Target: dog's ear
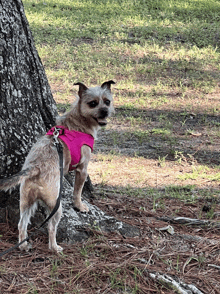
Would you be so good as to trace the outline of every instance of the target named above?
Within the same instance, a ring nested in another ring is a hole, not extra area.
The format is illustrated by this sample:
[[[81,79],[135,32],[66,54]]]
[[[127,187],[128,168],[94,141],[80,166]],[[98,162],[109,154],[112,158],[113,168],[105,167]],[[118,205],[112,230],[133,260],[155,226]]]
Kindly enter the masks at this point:
[[[110,92],[111,90],[111,84],[115,84],[116,83],[112,80],[104,82],[101,86],[101,88],[107,88]]]
[[[80,98],[82,97],[82,93],[88,89],[83,83],[79,82],[78,83],[74,83],[74,85],[79,85],[79,89],[78,94]]]

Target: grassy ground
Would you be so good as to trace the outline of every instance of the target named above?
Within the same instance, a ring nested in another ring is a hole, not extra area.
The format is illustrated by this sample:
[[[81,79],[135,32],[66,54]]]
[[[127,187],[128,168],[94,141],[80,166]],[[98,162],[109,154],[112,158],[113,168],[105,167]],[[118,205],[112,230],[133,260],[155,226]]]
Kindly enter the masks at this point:
[[[219,266],[219,245],[215,241],[219,239],[219,229],[215,227],[195,227],[174,225],[176,233],[173,238],[167,233],[162,233],[157,229],[167,226],[166,222],[156,220],[157,216],[175,217],[180,216],[209,220],[218,223],[219,217],[220,153],[220,100],[220,2],[200,0],[147,0],[111,0],[68,0],[23,0],[27,17],[33,33],[37,49],[44,65],[54,97],[60,109],[67,109],[73,101],[77,91],[73,86],[74,82],[81,81],[90,86],[112,79],[117,83],[113,90],[114,96],[115,114],[106,128],[101,131],[89,169],[90,176],[95,187],[95,204],[110,214],[139,227],[142,231],[141,238],[124,241],[117,234],[113,236],[97,233],[85,244],[78,244],[77,249],[65,248],[69,255],[57,259],[52,255],[35,262],[35,257],[25,257],[23,262],[15,256],[20,268],[25,265],[32,271],[41,270],[43,276],[49,277],[49,286],[44,285],[40,278],[33,277],[28,287],[24,287],[24,293],[88,293],[88,287],[92,293],[177,293],[166,286],[151,281],[146,271],[151,270],[177,276],[189,283],[193,283],[204,293],[220,293],[219,270],[208,265],[213,264]],[[144,258],[149,262],[143,266],[136,261]],[[8,284],[8,290],[13,290],[13,277]],[[84,268],[73,267],[80,262]],[[8,269],[10,276],[14,277],[12,272]],[[26,281],[20,277],[16,281]],[[183,236],[192,236],[190,240]],[[63,279],[65,286],[59,281]],[[82,281],[85,274],[86,281]],[[117,262],[113,259],[118,256]]]
[[[104,156],[97,152],[90,173],[96,183],[105,182],[110,185],[126,186],[128,182],[135,187],[155,187],[169,184],[193,184],[218,187],[220,177],[218,149],[220,136],[219,99],[220,74],[219,70],[220,38],[219,20],[220,5],[218,1],[180,1],[24,1],[26,13],[32,29],[38,51],[44,64],[55,99],[62,106],[71,104],[77,91],[72,84],[77,81],[82,81],[89,85],[95,85],[112,78],[118,83],[114,89],[116,113],[104,134],[104,140],[109,147],[104,149]],[[129,179],[122,175],[121,181],[118,176],[113,177],[118,166],[124,166],[127,161]],[[130,162],[136,162],[131,166],[138,169],[131,173]],[[101,162],[102,175],[100,173],[99,162]],[[188,164],[187,170],[180,167]],[[152,164],[158,167],[151,171]],[[169,174],[169,179],[164,179]],[[107,176],[110,172],[111,178]]]

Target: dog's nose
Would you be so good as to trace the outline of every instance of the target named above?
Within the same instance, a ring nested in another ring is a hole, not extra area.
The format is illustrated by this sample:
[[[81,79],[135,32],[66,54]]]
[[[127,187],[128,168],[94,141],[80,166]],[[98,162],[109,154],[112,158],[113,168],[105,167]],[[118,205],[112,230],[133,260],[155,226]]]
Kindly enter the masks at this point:
[[[105,108],[104,108],[100,110],[99,114],[99,118],[102,119],[106,118],[108,115],[108,110]]]

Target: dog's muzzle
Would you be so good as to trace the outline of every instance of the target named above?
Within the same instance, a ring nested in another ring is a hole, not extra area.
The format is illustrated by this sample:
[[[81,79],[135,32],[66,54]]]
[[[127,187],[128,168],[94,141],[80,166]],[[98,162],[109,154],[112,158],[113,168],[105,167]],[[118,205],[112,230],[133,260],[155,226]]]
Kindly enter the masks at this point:
[[[107,123],[106,117],[107,118],[109,114],[108,109],[104,108],[102,109],[100,109],[98,117],[94,117],[94,118],[100,126],[105,126]]]

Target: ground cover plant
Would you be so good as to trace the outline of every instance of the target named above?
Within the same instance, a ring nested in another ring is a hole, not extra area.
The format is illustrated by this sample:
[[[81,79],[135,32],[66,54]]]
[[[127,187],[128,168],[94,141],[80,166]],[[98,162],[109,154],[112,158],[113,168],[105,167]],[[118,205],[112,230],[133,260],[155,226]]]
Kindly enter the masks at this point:
[[[80,80],[88,85],[97,85],[108,79],[112,79],[117,83],[113,90],[115,99],[115,114],[100,136],[95,148],[89,172],[94,188],[93,203],[109,214],[140,229],[140,237],[126,238],[116,233],[100,232],[98,228],[87,228],[92,235],[88,241],[73,245],[64,245],[64,255],[56,256],[46,250],[46,236],[40,235],[33,244],[34,250],[29,254],[15,252],[0,262],[0,281],[2,293],[174,293],[182,292],[173,285],[153,276],[156,273],[174,278],[177,283],[193,284],[197,289],[181,286],[189,293],[220,293],[219,270],[219,241],[220,129],[220,81],[220,1],[190,0],[127,1],[83,0],[79,1],[71,0],[24,0],[25,11],[33,33],[37,49],[44,65],[54,97],[61,112],[69,108],[78,90],[72,84]],[[1,242],[7,247],[17,239],[17,232],[3,224]]]

